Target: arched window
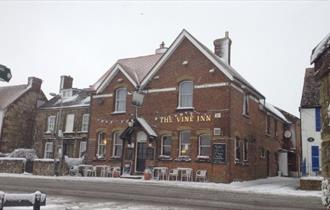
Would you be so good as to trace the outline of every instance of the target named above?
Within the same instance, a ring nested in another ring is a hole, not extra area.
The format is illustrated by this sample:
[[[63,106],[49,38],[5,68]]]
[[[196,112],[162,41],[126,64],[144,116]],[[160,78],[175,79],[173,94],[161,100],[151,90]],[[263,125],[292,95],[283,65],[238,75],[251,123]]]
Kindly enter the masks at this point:
[[[103,132],[99,132],[97,135],[97,157],[98,159],[102,159],[105,158],[106,146],[107,140],[106,142],[105,135]]]
[[[182,81],[179,85],[179,107],[184,107],[189,108],[193,107],[193,82],[191,81]]]
[[[197,156],[209,157],[211,152],[211,142],[210,135],[204,134],[199,136],[199,155]]]
[[[115,112],[126,112],[126,103],[127,89],[125,88],[118,88],[116,91],[116,93],[115,98],[116,96],[115,103]]]

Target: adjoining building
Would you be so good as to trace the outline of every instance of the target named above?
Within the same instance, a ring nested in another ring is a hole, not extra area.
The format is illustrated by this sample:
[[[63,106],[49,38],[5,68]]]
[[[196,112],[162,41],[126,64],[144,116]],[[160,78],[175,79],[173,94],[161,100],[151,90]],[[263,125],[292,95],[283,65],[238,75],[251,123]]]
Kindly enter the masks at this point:
[[[88,89],[82,89],[72,88],[73,77],[68,76],[61,76],[60,90],[58,94],[51,94],[55,96],[40,107],[38,110],[36,118],[36,128],[34,138],[34,147],[36,150],[39,157],[50,158],[50,159],[57,158],[62,158],[66,156],[73,158],[82,157],[86,152],[89,122],[89,110],[90,98]]]
[[[322,168],[322,175],[325,177],[330,177],[330,91],[329,93],[330,87],[330,32],[313,50],[311,56],[311,64],[314,64],[314,69],[316,77],[320,81],[320,86],[319,90],[320,97],[319,104],[321,108],[321,136],[322,142],[321,146]]]
[[[184,29],[167,49],[162,42],[155,54],[118,60],[93,86],[95,90],[91,97],[89,138],[88,147],[88,162],[94,164],[121,166],[127,174],[140,174],[148,167],[164,166],[170,169],[177,168],[192,168],[194,172],[200,169],[207,169],[208,179],[214,181],[229,182],[235,180],[245,180],[277,175],[279,171],[285,176],[299,173],[299,163],[300,155],[294,146],[284,147],[291,144],[293,135],[299,143],[301,136],[294,133],[298,130],[290,128],[292,124],[280,110],[265,101],[265,97],[236,71],[230,64],[230,57],[231,41],[227,32],[225,38],[214,40],[214,53],[207,48]],[[293,154],[296,166],[290,167],[288,152]]]
[[[0,153],[8,153],[13,151],[17,148],[32,148],[32,143],[33,131],[35,127],[34,120],[36,115],[37,109],[40,105],[47,101],[47,99],[43,93],[41,89],[42,80],[38,78],[34,77],[29,77],[27,84],[11,86],[0,87]]]
[[[320,151],[321,151],[321,109],[319,99],[320,101],[320,96],[319,92],[320,86],[320,81],[316,80],[315,71],[313,68],[307,68],[305,72],[304,83],[301,101],[300,106],[300,110],[302,143],[302,169],[303,175],[318,175],[322,167]]]

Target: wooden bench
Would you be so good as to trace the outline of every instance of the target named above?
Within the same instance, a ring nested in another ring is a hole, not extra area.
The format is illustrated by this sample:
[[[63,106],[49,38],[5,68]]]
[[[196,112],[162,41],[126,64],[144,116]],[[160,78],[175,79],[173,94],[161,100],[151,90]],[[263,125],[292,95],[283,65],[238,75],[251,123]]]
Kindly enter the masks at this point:
[[[40,193],[38,190],[37,192],[29,194],[11,194],[0,192],[0,210],[3,210],[4,207],[8,207],[27,206],[33,206],[33,210],[40,210],[40,206],[45,206],[46,204],[46,194]]]

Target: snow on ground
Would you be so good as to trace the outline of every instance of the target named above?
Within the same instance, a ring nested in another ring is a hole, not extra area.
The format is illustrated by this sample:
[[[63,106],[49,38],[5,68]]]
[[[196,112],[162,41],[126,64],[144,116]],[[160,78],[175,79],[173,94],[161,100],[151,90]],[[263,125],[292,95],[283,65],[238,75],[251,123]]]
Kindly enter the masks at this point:
[[[106,182],[127,183],[131,183],[147,185],[153,185],[170,186],[186,188],[203,189],[207,189],[219,191],[245,192],[250,193],[268,194],[277,195],[285,195],[305,197],[321,197],[321,191],[307,191],[298,189],[299,185],[299,178],[283,177],[269,177],[264,179],[260,179],[248,181],[238,182],[233,182],[229,184],[224,183],[200,182],[196,182],[166,181],[133,179],[117,178],[91,177],[83,177],[65,176],[59,177],[41,176],[37,176],[26,174],[12,174],[0,173],[0,177],[20,177],[31,178],[64,180],[96,182]]]
[[[125,201],[125,202],[91,201],[86,202],[86,200],[81,199],[74,197],[64,197],[48,196],[47,201],[47,205],[41,207],[41,210],[92,210],[90,209],[97,210],[155,210],[153,209],[162,210],[185,210],[188,208],[183,208],[160,205],[161,204],[153,205],[148,205],[135,202],[131,202]],[[33,207],[6,207],[5,210],[31,210]]]

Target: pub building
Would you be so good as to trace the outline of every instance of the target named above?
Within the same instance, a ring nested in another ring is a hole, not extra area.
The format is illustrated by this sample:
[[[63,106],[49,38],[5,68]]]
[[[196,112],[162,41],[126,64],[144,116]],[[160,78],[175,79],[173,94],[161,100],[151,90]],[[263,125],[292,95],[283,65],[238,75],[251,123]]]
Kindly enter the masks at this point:
[[[265,97],[240,75],[230,64],[230,52],[231,42],[227,31],[225,38],[214,40],[214,53],[206,47],[184,29],[167,49],[162,42],[155,54],[118,60],[92,87],[95,90],[91,97],[89,137],[88,144],[88,163],[95,165],[101,165],[120,166],[124,174],[141,175],[147,167],[165,167],[169,169],[182,168],[192,168],[194,177],[197,170],[207,170],[207,180],[221,182],[229,182],[235,180],[246,180],[278,175],[279,168],[288,167],[286,159],[278,157],[283,150],[282,145],[291,140],[283,136],[284,131],[290,124],[283,114],[271,105],[265,102]]]

